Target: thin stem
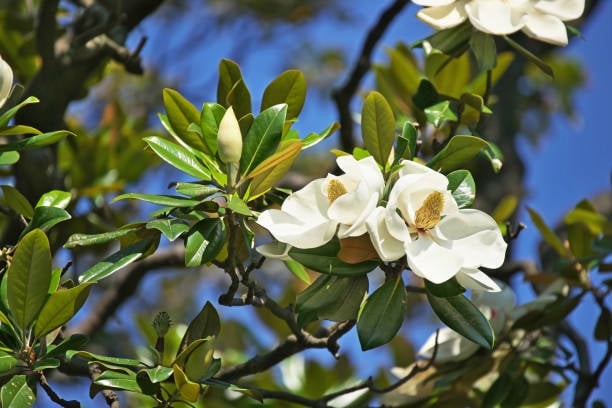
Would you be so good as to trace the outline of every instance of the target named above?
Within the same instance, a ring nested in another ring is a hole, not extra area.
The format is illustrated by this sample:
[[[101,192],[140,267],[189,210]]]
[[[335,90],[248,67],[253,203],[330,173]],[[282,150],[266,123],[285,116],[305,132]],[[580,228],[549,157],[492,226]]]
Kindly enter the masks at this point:
[[[80,403],[74,400],[70,400],[70,401],[62,399],[51,387],[48,383],[45,375],[41,372],[39,376],[39,382],[41,386],[50,399],[55,403],[63,407],[68,408],[80,408]]]

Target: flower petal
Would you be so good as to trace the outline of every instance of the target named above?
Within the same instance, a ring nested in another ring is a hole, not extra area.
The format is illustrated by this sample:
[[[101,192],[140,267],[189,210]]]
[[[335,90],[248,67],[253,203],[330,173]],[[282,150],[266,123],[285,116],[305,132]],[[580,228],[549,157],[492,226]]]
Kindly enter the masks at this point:
[[[552,44],[564,46],[568,43],[567,31],[563,22],[557,17],[537,12],[532,12],[525,16],[525,25],[522,30],[530,37]]]
[[[426,235],[421,234],[417,240],[403,244],[406,252],[408,264],[413,272],[417,275],[437,284],[443,283],[457,274],[461,268],[463,263],[463,258],[454,251],[439,245]]]
[[[585,0],[547,0],[545,1],[539,1],[534,5],[535,9],[545,14],[555,16],[564,21],[574,20],[580,17],[584,13]]]
[[[327,219],[311,220],[307,214],[298,218],[286,212],[278,210],[272,209],[262,212],[257,221],[257,223],[265,228],[279,241],[301,249],[315,248],[327,243],[334,235],[337,227],[337,223]]]
[[[496,282],[483,272],[478,269],[464,269],[466,268],[460,270],[456,277],[457,280],[464,288],[473,290],[495,292],[500,292],[501,288],[496,284]]]
[[[384,178],[374,158],[370,156],[360,160],[357,160],[351,155],[337,157],[336,161],[339,168],[343,170],[345,174],[357,182],[365,182],[369,190],[369,191],[381,193],[384,186]]]
[[[303,218],[308,217],[312,221],[317,223],[328,219],[326,214],[329,206],[329,200],[327,196],[324,192],[325,179],[318,179],[309,183],[303,188],[287,197],[283,203],[281,210],[296,217]]]
[[[432,232],[442,245],[461,255],[464,260],[463,267],[473,269],[482,266],[490,268],[497,268],[501,266],[505,258],[506,244],[497,225],[493,218],[481,211],[472,209],[464,209],[455,214],[444,217]]]
[[[428,7],[437,6],[447,5],[455,2],[455,0],[412,0],[413,3],[419,5]]]
[[[288,254],[288,253],[291,248],[291,246],[281,242],[275,241],[270,243],[262,245],[256,247],[256,249],[259,253],[267,258],[286,260],[291,259]]]
[[[475,343],[471,342],[449,328],[445,327],[439,329],[438,340],[438,348],[435,362],[438,363],[450,362],[463,360],[469,357],[477,351],[480,347]],[[431,358],[435,347],[436,339],[435,332],[425,342],[418,352],[418,355],[425,358]]]
[[[466,20],[466,14],[462,5],[451,4],[441,6],[425,8],[418,11],[417,16],[422,21],[439,30],[450,28],[458,25]]]
[[[404,246],[402,241],[395,238],[388,227],[388,223],[397,223],[399,218],[399,226],[395,225],[395,230],[400,230],[403,225],[405,236],[410,237],[409,232],[399,216],[394,211],[389,214],[388,210],[382,207],[376,207],[371,213],[365,222],[373,246],[381,259],[386,262],[394,261],[404,256]],[[391,219],[387,219],[390,215],[392,218],[395,214],[395,220]]]
[[[524,24],[521,18],[521,13],[513,12],[513,8],[511,5],[497,1],[491,1],[489,2],[473,2],[466,4],[465,9],[472,25],[479,30],[487,33],[499,35],[514,33],[522,28]]]
[[[13,72],[9,64],[0,57],[0,107],[3,106],[9,96],[13,83],[14,75],[13,77]]]

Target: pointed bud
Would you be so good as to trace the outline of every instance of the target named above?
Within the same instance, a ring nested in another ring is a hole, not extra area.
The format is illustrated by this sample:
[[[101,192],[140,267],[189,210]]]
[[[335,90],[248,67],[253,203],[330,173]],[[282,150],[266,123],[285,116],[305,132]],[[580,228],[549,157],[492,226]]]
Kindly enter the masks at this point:
[[[163,338],[167,333],[172,323],[169,314],[163,311],[157,314],[154,319],[152,324],[157,336]]]
[[[241,157],[242,149],[242,138],[240,128],[232,107],[230,106],[225,113],[219,125],[218,136],[218,153],[222,162],[227,163],[238,163]]]
[[[13,80],[13,72],[11,68],[6,61],[4,61],[0,56],[0,107],[3,106],[10,94],[12,88]]]

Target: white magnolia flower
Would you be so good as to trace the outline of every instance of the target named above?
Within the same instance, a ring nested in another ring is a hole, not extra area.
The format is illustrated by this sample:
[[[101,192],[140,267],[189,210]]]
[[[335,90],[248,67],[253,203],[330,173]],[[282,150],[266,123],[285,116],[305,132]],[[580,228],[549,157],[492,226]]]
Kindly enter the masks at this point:
[[[339,176],[329,175],[325,178],[312,181],[303,188],[287,197],[280,210],[274,209],[263,211],[256,222],[266,228],[279,241],[298,248],[315,248],[325,244],[336,234],[340,238],[359,236],[366,233],[365,219],[376,207],[384,186],[384,180],[381,172],[373,157],[369,157],[359,160],[349,155],[337,157],[337,164],[345,173]]]
[[[567,45],[568,41],[566,28],[563,22],[578,19],[584,11],[584,0],[411,0],[415,3],[427,7],[418,11],[417,16],[423,21],[437,29],[445,29],[453,27],[468,19],[475,28],[483,32],[498,35],[510,34],[520,30],[529,36],[542,41],[558,45]]]
[[[496,283],[503,289],[499,292],[493,293],[482,291],[474,291],[472,294],[472,301],[489,321],[496,336],[498,336],[504,329],[509,316],[514,307],[516,302],[516,298],[511,288],[498,280]],[[438,344],[438,349],[436,357],[436,363],[442,363],[454,361],[460,361],[468,358],[478,350],[480,346],[447,327],[439,329]],[[431,358],[435,345],[435,332],[426,341],[418,352],[419,355],[425,358]]]
[[[482,266],[489,268],[498,268],[503,262],[507,245],[504,241],[496,223],[489,215],[475,209],[459,209],[448,188],[448,179],[443,175],[415,162],[404,161],[397,180],[390,193],[386,208],[377,207],[365,222],[373,245],[382,261],[394,261],[406,255],[409,267],[417,275],[438,284],[455,276],[465,288],[498,291],[500,287],[478,268]]]
[[[10,94],[13,82],[13,72],[11,68],[6,61],[4,61],[0,56],[0,107],[3,106]]]

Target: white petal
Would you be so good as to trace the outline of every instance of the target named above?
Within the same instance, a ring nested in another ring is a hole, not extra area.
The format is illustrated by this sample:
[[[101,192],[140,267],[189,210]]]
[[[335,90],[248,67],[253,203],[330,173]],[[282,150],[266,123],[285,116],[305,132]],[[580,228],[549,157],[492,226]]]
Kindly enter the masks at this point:
[[[434,6],[438,6],[447,5],[455,2],[455,0],[412,0],[413,3],[419,5],[429,7]]]
[[[457,280],[464,288],[474,290],[494,292],[500,292],[501,288],[496,284],[496,282],[483,272],[477,269],[467,269],[463,268],[456,276]]]
[[[567,31],[563,22],[557,17],[536,12],[533,12],[525,16],[525,25],[522,30],[530,37],[552,44],[564,46],[568,43]]]
[[[376,251],[381,259],[386,262],[394,261],[404,256],[404,251],[403,242],[395,238],[390,232],[387,226],[388,211],[382,207],[376,207],[371,213],[365,222],[372,243]],[[400,217],[395,214],[399,220],[400,224],[404,226],[405,234],[409,237],[408,231]]]
[[[349,192],[338,197],[329,207],[326,215],[331,219],[344,224],[351,225],[359,218],[362,212],[369,208],[370,212],[376,205],[379,197],[378,193],[373,193],[369,191],[365,183],[359,183],[354,191]],[[369,204],[374,199],[374,205]]]
[[[366,231],[366,227],[365,222],[368,217],[375,208],[378,202],[378,194],[376,193],[365,199],[367,199],[365,207],[361,211],[356,218],[353,219],[351,225],[342,226],[338,233],[338,237],[342,239],[346,237],[363,235]]]
[[[497,1],[491,1],[474,2],[466,4],[465,8],[470,21],[474,27],[481,31],[492,34],[500,35],[513,33],[519,30],[523,27],[523,23],[519,13],[513,13],[513,9],[510,5]]]
[[[0,56],[0,107],[4,105],[10,93],[14,79],[13,72],[10,66]]]
[[[404,244],[407,257],[408,264],[413,272],[417,275],[437,284],[443,283],[454,276],[462,268],[463,258],[452,251],[439,245],[425,235],[420,235],[417,240]]]
[[[374,158],[370,156],[358,161],[351,155],[344,155],[346,156],[341,156],[336,159],[338,165],[344,172],[344,173],[357,182],[365,182],[371,192],[378,192],[382,194],[382,190],[384,186],[384,181],[383,176]]]
[[[444,217],[432,232],[442,245],[459,254],[464,260],[463,267],[473,269],[482,266],[490,268],[497,268],[501,266],[505,258],[506,245],[496,223],[493,218],[481,211],[472,209],[464,209],[455,214]]]
[[[544,1],[538,1],[534,7],[539,11],[545,14],[549,14],[557,17],[564,21],[574,20],[580,17],[584,12],[585,0],[546,0]]]
[[[473,291],[471,295],[471,299],[474,304],[479,307],[483,305],[488,305],[495,310],[507,313],[516,307],[516,297],[511,287],[500,281],[493,280],[497,282],[496,283],[502,290],[499,292]]]
[[[256,247],[256,250],[265,257],[270,258],[286,260],[290,259],[288,253],[292,246],[276,241],[267,244],[261,245]]]
[[[438,339],[438,348],[435,362],[440,363],[465,360],[477,351],[479,347],[476,343],[471,342],[449,328],[445,327],[439,330]],[[434,332],[418,351],[418,355],[429,359],[433,354],[436,341]]]
[[[417,17],[424,22],[439,30],[450,28],[458,25],[466,20],[466,14],[462,6],[454,4],[445,5],[436,7],[431,7],[422,9],[417,13]]]
[[[324,192],[325,179],[317,179],[307,184],[304,188],[288,196],[283,203],[281,210],[298,218],[308,218],[312,222],[318,223],[328,219],[326,215],[329,205],[329,199]]]
[[[298,218],[290,214],[283,211],[273,209],[264,211],[258,218],[257,223],[267,229],[279,241],[303,249],[318,247],[328,242],[334,235],[338,224],[329,220],[318,220],[318,222],[312,221],[306,216]]]

